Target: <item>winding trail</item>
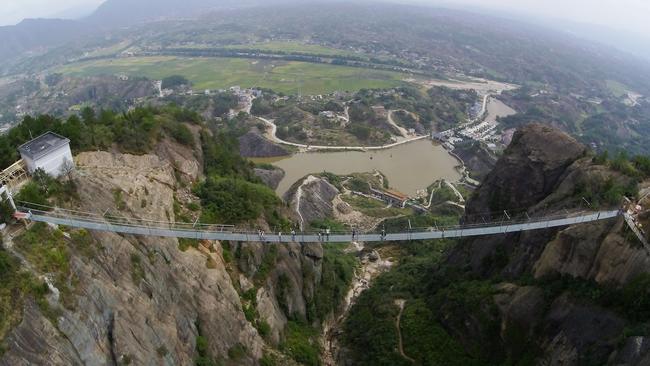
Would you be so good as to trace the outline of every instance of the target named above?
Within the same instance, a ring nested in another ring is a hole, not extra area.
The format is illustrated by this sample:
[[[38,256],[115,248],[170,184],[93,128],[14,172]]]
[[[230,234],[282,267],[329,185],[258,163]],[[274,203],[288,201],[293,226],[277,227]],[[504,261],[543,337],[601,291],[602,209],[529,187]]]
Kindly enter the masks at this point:
[[[428,209],[431,207],[433,197],[437,190],[441,188],[443,182],[451,189],[452,189],[458,198],[460,202],[447,201],[443,203],[455,206],[465,209],[464,202],[465,204],[465,200],[460,192],[456,189],[454,185],[443,179],[444,180],[438,181],[438,187],[432,190],[431,194],[429,196],[429,200],[427,205],[421,207]]]
[[[400,324],[404,308],[405,308],[406,300],[402,299],[396,299],[395,304],[400,308],[398,315],[396,319],[396,328],[398,336],[398,349],[401,356],[405,359],[415,364],[415,360],[405,354],[403,348],[403,341]]]
[[[393,113],[399,111],[404,111],[402,110],[389,110],[387,114],[387,119],[388,123],[396,129],[401,134],[403,138],[409,138],[409,134],[407,130],[403,127],[398,125],[394,120],[393,117]],[[408,111],[405,112],[409,113]]]
[[[265,137],[271,141],[280,144],[296,147],[304,151],[331,150],[350,150],[359,151],[380,150],[387,149],[408,143],[428,138],[428,136],[418,136],[386,145],[376,146],[333,146],[311,145],[296,143],[284,140],[277,137],[277,125],[275,125],[273,121],[262,117],[256,117],[270,127],[265,133]]]
[[[456,194],[457,198],[458,196],[459,203],[465,203],[465,200],[463,196],[462,195],[453,184],[445,180],[442,181]]]
[[[304,186],[318,179],[318,178],[315,177],[311,175],[309,175],[301,184],[297,189],[296,192],[294,200],[295,204],[295,211],[299,217],[300,221],[300,230],[302,231],[304,228],[304,219],[300,211],[300,202],[302,197],[303,189]]]

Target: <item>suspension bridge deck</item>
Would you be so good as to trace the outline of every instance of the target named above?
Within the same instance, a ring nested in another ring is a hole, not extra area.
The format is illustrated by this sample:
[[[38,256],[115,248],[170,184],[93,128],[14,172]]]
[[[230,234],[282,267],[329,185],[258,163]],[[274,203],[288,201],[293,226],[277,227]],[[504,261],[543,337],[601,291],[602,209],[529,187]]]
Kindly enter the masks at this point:
[[[316,233],[281,233],[265,234],[257,232],[240,232],[231,226],[216,226],[181,223],[167,223],[121,218],[108,219],[98,215],[82,215],[53,211],[42,211],[30,209],[19,209],[17,214],[29,220],[84,229],[135,235],[182,238],[204,240],[221,240],[278,243],[298,242],[305,243],[340,243],[354,241],[372,242],[389,241],[407,241],[470,237],[502,234],[553,228],[612,219],[622,214],[620,210],[577,213],[517,221],[513,220],[487,224],[469,225],[432,229],[415,229],[406,232],[390,233],[332,233],[328,235]]]

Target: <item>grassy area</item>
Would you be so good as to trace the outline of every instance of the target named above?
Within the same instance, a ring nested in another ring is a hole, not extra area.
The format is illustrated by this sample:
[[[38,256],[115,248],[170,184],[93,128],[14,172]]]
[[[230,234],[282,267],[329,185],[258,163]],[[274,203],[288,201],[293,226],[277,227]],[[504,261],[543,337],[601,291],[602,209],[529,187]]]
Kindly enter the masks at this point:
[[[35,279],[29,272],[21,270],[21,265],[19,260],[4,250],[0,249],[0,277],[3,281],[0,281],[0,341],[3,341],[7,335],[21,320],[24,303],[28,296],[33,296],[38,303],[46,305],[44,297],[47,291],[47,287],[41,282]],[[0,356],[6,349],[7,345],[0,343]]]
[[[461,345],[449,335],[445,329],[439,324],[435,316],[431,311],[423,300],[418,299],[407,302],[402,316],[401,327],[405,354],[416,359],[417,363],[423,365],[478,365],[480,363],[466,355]]]
[[[73,252],[87,259],[93,259],[101,248],[100,244],[84,229],[72,229],[62,226],[58,229],[53,229],[43,223],[36,223],[24,233],[15,239],[15,249],[25,257],[38,273],[49,274],[53,283],[59,290],[62,304],[69,309],[73,309],[75,304],[73,293],[76,281],[75,273],[72,271],[70,261]]]
[[[336,56],[360,56],[356,53],[319,45],[307,44],[298,42],[282,41],[272,41],[270,42],[265,42],[245,44],[235,45],[231,45],[224,47],[231,49],[250,49],[279,52],[312,54]]]
[[[627,94],[628,87],[625,85],[617,81],[611,80],[606,80],[606,85],[607,87],[613,95],[619,98],[622,97]]]
[[[99,48],[93,51],[85,56],[89,58],[96,57],[101,57],[114,55],[124,50],[129,47],[130,43],[129,41],[121,41],[121,42],[106,46],[106,47]]]
[[[429,191],[435,188],[433,192],[432,205],[433,206],[449,201],[454,202],[458,202],[458,197],[452,189],[445,184],[441,184],[440,188],[437,188],[437,183],[433,186],[429,187]]]
[[[417,359],[415,364],[428,365],[443,365],[454,356],[464,356],[462,351],[437,321],[434,313],[422,301],[431,272],[443,256],[443,252],[456,242],[445,240],[426,242],[418,242],[408,246],[399,247],[401,260],[397,266],[379,276],[370,288],[361,294],[351,309],[344,326],[344,342],[350,351],[350,355],[355,365],[410,365],[414,364],[401,356],[397,351],[398,335],[395,325],[399,310],[395,303],[396,299],[407,299],[406,307],[402,316],[401,327],[405,354]]]
[[[320,365],[319,357],[320,349],[318,342],[318,331],[314,328],[304,323],[293,321],[288,321],[286,329],[286,337],[284,341],[281,345],[281,349],[283,350],[295,360],[303,365],[312,366],[316,366]]]
[[[401,215],[408,215],[412,213],[412,210],[399,208],[395,207],[387,208],[385,203],[372,199],[360,196],[342,196],[342,199],[349,204],[355,209],[370,217],[382,218],[393,217]]]
[[[55,71],[74,76],[86,76],[123,73],[132,76],[146,77],[159,80],[172,75],[181,75],[191,81],[196,89],[223,89],[236,85],[244,87],[262,87],[289,94],[322,94],[337,91],[355,91],[365,88],[386,88],[402,85],[403,74],[393,72],[359,68],[302,62],[269,60],[258,60],[231,58],[188,58],[166,57],[134,57],[132,58],[96,60],[72,64],[60,67]]]

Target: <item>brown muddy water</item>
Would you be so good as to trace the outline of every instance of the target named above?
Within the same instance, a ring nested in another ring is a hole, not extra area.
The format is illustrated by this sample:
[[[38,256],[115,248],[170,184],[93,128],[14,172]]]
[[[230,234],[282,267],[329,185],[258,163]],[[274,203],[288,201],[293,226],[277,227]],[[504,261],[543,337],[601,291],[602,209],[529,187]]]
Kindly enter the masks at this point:
[[[383,150],[363,152],[359,151],[324,152],[312,152],[298,153],[290,156],[277,158],[257,158],[251,160],[257,163],[270,163],[284,170],[286,174],[276,191],[280,196],[284,195],[295,182],[307,175],[326,171],[339,175],[367,172],[380,171],[387,177],[391,187],[411,196],[415,196],[418,190],[424,189],[439,178],[454,182],[461,180],[461,175],[456,167],[461,163],[448,153],[443,147],[428,140],[419,140],[414,142]]]

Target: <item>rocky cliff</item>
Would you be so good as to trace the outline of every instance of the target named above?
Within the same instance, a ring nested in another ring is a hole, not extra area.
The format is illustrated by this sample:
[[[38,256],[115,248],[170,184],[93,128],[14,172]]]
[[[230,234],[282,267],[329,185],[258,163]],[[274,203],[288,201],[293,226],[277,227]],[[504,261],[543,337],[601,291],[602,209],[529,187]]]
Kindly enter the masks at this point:
[[[230,364],[257,364],[266,349],[277,345],[282,337],[287,319],[305,317],[307,305],[319,283],[323,253],[320,245],[302,246],[298,245],[272,246],[248,243],[222,243],[205,241],[188,246],[173,238],[140,237],[92,231],[93,254],[77,252],[70,246],[69,279],[72,295],[65,303],[59,298],[49,297],[49,308],[54,309],[54,317],[32,301],[26,302],[20,323],[6,337],[7,350],[0,357],[0,365],[26,365],[30,364],[73,365],[91,364],[190,365],[202,353],[219,362]],[[83,153],[76,157],[78,198],[73,207],[80,211],[161,221],[174,220],[183,201],[196,199],[183,182],[196,182],[201,175],[200,153],[167,141],[159,146],[156,155],[137,156],[104,152]],[[263,321],[271,329],[262,333],[259,329]],[[252,291],[254,301],[243,295]],[[60,230],[52,227],[53,236]]]
[[[639,323],[639,314],[623,304],[622,295],[638,284],[641,275],[650,273],[650,254],[630,232],[621,217],[615,220],[555,229],[463,240],[449,255],[444,268],[456,268],[472,278],[500,282],[483,301],[481,314],[466,318],[463,324],[458,317],[441,315],[442,322],[452,335],[462,339],[468,335],[505,353],[504,358],[512,360],[528,359],[542,365],[621,364],[646,364],[650,358],[644,337],[626,337],[623,330]],[[512,217],[524,218],[529,216],[571,212],[587,209],[587,200],[602,208],[616,208],[621,202],[604,200],[617,187],[629,187],[634,181],[609,167],[594,162],[583,146],[564,133],[539,125],[530,125],[518,131],[509,147],[467,204],[465,222],[481,222],[482,218],[503,218],[503,210],[509,210]],[[491,304],[496,305],[496,313],[490,308]],[[593,291],[588,296],[583,291]]]
[[[275,190],[284,177],[285,173],[281,168],[268,169],[254,168],[254,174],[261,179],[264,184]]]
[[[308,230],[309,224],[315,221],[334,217],[335,212],[334,201],[340,192],[339,190],[325,179],[321,177],[310,175],[295,184],[285,195],[285,201],[289,202],[295,213],[302,229]]]
[[[281,146],[269,141],[262,136],[259,131],[254,130],[247,133],[239,138],[240,154],[245,157],[271,157],[284,156],[289,154],[289,152]]]
[[[465,222],[481,222],[482,218],[498,218],[508,211],[510,216],[520,217],[548,215],[588,209],[584,196],[590,190],[600,190],[608,182],[616,182],[624,187],[631,183],[629,178],[602,165],[593,164],[591,157],[585,156],[585,147],[564,133],[541,125],[530,125],[516,132],[511,145],[469,201],[466,208]],[[498,272],[508,278],[531,272],[538,278],[551,274],[567,274],[604,283],[613,282],[623,283],[635,276],[650,269],[647,254],[638,244],[624,237],[625,222],[622,218],[617,221],[601,222],[554,230],[537,231],[484,238],[464,242],[451,257],[451,261],[457,264],[465,260],[475,272],[484,274]],[[621,202],[601,203],[601,208],[620,206]],[[497,263],[498,256],[509,261]]]

